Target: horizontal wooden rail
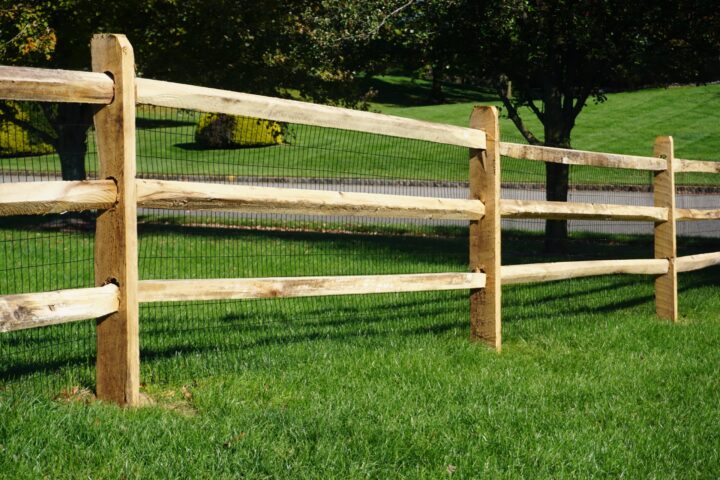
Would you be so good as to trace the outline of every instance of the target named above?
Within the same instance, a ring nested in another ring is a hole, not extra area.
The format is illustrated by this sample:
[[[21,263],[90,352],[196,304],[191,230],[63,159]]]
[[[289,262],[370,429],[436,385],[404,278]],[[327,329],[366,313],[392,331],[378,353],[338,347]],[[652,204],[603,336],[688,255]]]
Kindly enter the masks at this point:
[[[114,82],[108,75],[102,73],[6,66],[0,66],[0,97],[4,100],[22,100],[52,102],[62,102],[100,104],[108,104],[112,102],[114,95]]]
[[[685,272],[692,271],[716,265],[720,265],[720,252],[712,252],[714,253],[709,253],[678,257],[675,262],[677,272]]]
[[[581,165],[602,167],[657,171],[665,170],[667,166],[665,160],[659,158],[595,152],[520,144],[501,142],[500,147],[501,155],[514,158],[572,165]]]
[[[433,274],[413,274],[362,276],[288,277],[236,279],[176,280],[144,280],[139,282],[139,302],[195,301],[204,300],[274,298],[406,292],[470,289],[484,288],[486,278],[483,273],[435,273]]]
[[[509,218],[530,218],[563,219],[626,220],[641,221],[666,221],[668,216],[668,209],[664,208],[644,206],[632,206],[605,204],[566,202],[532,201],[502,199],[501,204],[501,216]]]
[[[251,213],[274,213],[320,215],[339,215],[379,217],[469,220],[483,218],[484,204],[478,200],[449,199],[379,194],[246,186],[242,185],[225,185],[205,183],[152,180],[136,180],[138,205],[145,207],[166,209],[235,210]]]
[[[79,211],[97,209],[106,209],[112,207],[117,200],[117,187],[113,180],[90,180],[88,181],[58,181],[7,183],[0,183],[0,216],[40,214],[61,213],[69,211]]]
[[[669,264],[666,259],[634,259],[630,260],[609,260],[587,261],[544,263],[503,266],[501,273],[502,284],[513,284],[552,281],[591,276],[617,274],[628,274],[661,275],[668,272]]]
[[[684,221],[693,220],[720,220],[720,209],[675,209],[675,219]]]
[[[690,172],[705,173],[720,173],[720,161],[705,161],[695,160],[675,159],[674,166],[674,171],[677,173],[686,173]]]
[[[484,149],[486,145],[484,132],[468,128],[428,122],[393,116],[263,96],[147,79],[137,78],[137,103],[168,107],[254,117],[276,121],[335,128],[456,145],[471,148]]]
[[[4,332],[58,324],[103,317],[117,311],[118,307],[118,287],[112,283],[101,287],[63,290],[49,292],[11,295],[0,296],[0,332]]]

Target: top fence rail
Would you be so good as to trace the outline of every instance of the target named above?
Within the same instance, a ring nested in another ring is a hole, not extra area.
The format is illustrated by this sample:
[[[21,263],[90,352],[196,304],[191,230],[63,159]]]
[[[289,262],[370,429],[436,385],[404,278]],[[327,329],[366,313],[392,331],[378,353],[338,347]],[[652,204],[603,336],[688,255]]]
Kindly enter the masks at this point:
[[[137,103],[159,106],[255,117],[276,121],[365,132],[480,149],[484,149],[486,145],[485,133],[479,130],[468,128],[422,121],[400,117],[290,100],[161,81],[137,78]]]
[[[105,73],[62,70],[54,70],[25,67],[0,66],[0,98],[4,100],[20,100],[100,104],[110,104],[114,97],[114,84],[112,78]]]
[[[502,142],[500,146],[501,155],[513,158],[571,165],[579,165],[651,171],[664,171],[667,167],[666,161],[660,158],[576,150]],[[694,172],[701,173],[720,173],[720,162],[678,159],[676,158],[673,163],[673,172],[682,173]]]

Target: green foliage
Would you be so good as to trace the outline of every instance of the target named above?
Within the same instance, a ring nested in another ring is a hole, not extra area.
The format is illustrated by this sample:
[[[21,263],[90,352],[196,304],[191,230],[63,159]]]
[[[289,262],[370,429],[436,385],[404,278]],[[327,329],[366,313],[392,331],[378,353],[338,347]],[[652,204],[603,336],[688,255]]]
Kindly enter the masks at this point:
[[[49,26],[47,12],[40,6],[29,3],[0,0],[0,57],[5,65],[19,64],[24,65],[31,63],[41,62],[49,60],[55,48],[57,38],[54,30]]]
[[[197,143],[206,148],[219,148],[217,149],[244,147],[253,147],[277,145],[283,143],[283,128],[278,122],[250,117],[210,113],[206,113],[200,117],[195,134],[195,139]]]
[[[6,157],[49,154],[55,152],[55,148],[51,145],[42,139],[39,133],[48,129],[45,120],[42,121],[43,125],[34,125],[37,121],[36,115],[26,109],[22,109],[16,104],[8,101],[2,108],[3,113],[12,112],[12,116],[17,122],[12,122],[4,115],[0,117],[0,156]],[[32,128],[27,129],[22,127],[17,123],[32,125]]]

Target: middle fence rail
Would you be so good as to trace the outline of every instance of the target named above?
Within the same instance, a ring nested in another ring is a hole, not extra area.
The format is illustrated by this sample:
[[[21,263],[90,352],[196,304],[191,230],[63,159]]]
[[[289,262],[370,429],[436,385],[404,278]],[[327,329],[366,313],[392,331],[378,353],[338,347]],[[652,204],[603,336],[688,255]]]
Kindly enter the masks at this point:
[[[675,172],[720,173],[720,162],[675,159],[672,137],[657,137],[653,158],[572,150],[500,142],[498,111],[493,107],[476,107],[467,128],[313,104],[134,77],[132,49],[123,35],[96,35],[92,42],[94,72],[76,72],[0,66],[0,99],[101,104],[95,118],[100,156],[100,180],[54,181],[0,184],[0,216],[34,215],[99,209],[95,248],[96,287],[0,296],[0,332],[97,318],[97,397],[133,406],[139,402],[138,304],[147,302],[294,297],[469,289],[471,337],[501,349],[501,285],[551,281],[596,275],[629,274],[655,276],[657,315],[676,322],[677,318],[677,274],[720,264],[720,252],[677,257],[676,221],[720,220],[720,209],[676,209]],[[207,183],[135,178],[135,104],[186,109],[357,131],[459,146],[469,149],[468,175],[470,198],[461,199]],[[470,224],[468,272],[404,274],[201,279],[138,280],[137,207],[152,209],[288,213],[312,216],[335,215],[362,217],[463,220]],[[580,261],[501,266],[500,218],[628,220],[654,223],[655,259]],[[636,206],[596,203],[509,200],[500,198],[500,155],[532,161],[650,171],[653,175],[654,206]]]

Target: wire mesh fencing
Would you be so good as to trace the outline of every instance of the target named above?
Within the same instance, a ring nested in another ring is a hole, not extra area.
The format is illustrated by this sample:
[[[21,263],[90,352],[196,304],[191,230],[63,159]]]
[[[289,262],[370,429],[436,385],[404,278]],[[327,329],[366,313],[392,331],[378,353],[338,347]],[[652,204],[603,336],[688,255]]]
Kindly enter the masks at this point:
[[[279,123],[242,117],[226,124],[209,114],[161,107],[139,106],[137,121],[137,176],[141,178],[271,187],[453,198],[468,197],[468,152],[466,148],[331,128]],[[430,219],[381,219],[337,215],[325,216],[138,208],[140,279],[191,279],[464,272],[468,269],[468,222]],[[409,335],[448,333],[467,336],[468,291],[431,292],[231,301],[205,301],[141,304],[140,332],[143,381],[155,383],[183,381],[205,375],[237,371],[291,345],[301,343],[358,341],[399,332]],[[0,268],[0,295],[93,286],[94,212],[29,218],[5,217],[0,224],[4,260]],[[97,177],[98,162],[90,116],[81,111],[59,112],[59,106],[15,102],[12,110],[45,133],[20,131],[7,122],[0,124],[0,182],[20,182]],[[53,394],[74,385],[93,388],[95,343],[94,322],[79,322],[0,335],[0,383]],[[543,251],[544,220],[503,220],[503,264],[586,259],[652,258],[652,223],[569,220],[570,241],[562,255],[547,256]],[[550,291],[546,285],[512,286],[505,291],[505,320],[512,322],[572,313],[578,306],[568,302],[603,290],[615,292],[630,282],[645,284],[643,292],[632,291],[620,302],[651,308],[652,279],[605,278],[591,281],[581,280]],[[652,173],[570,166],[569,201],[652,206]],[[545,200],[545,165],[540,162],[502,158],[502,199]],[[678,208],[717,208],[718,193],[708,176],[689,174],[687,178],[678,175]],[[718,237],[717,222],[680,223],[677,230],[692,237],[679,242],[681,252],[711,251],[708,244]],[[502,140],[520,143],[518,136],[509,131]],[[60,134],[75,140],[59,144]]]
[[[94,178],[98,165],[90,112],[84,115],[80,107],[57,104],[42,104],[26,102],[3,102],[0,106],[0,183],[49,181],[76,176]],[[95,212],[84,212],[79,214],[49,215],[38,217],[0,217],[0,243],[2,247],[0,266],[0,294],[28,293],[94,286],[93,257]],[[92,385],[94,377],[95,331],[93,322],[79,322],[0,334],[0,387],[22,380],[29,389],[44,393],[57,392],[66,385]]]
[[[435,220],[383,219],[346,216],[321,216],[140,209],[139,216],[140,278],[231,278],[460,272],[467,270],[467,222]],[[282,140],[257,148],[203,148],[197,137],[202,114],[165,108],[142,107],[139,118],[152,118],[158,127],[138,131],[138,177],[258,186],[454,198],[467,198],[468,149],[432,143],[336,129],[286,124],[281,126]],[[242,353],[259,345],[286,344],[310,338],[337,336],[377,335],[388,329],[441,328],[442,322],[432,324],[427,318],[446,318],[446,328],[458,328],[466,323],[465,292],[431,292],[327,297],[151,304],[141,307],[143,376],[159,381],[191,372],[228,369],[242,364]],[[263,123],[240,121],[235,137],[256,141]],[[183,369],[164,368],[167,359],[182,355]],[[206,351],[202,361],[188,361],[183,352]]]

